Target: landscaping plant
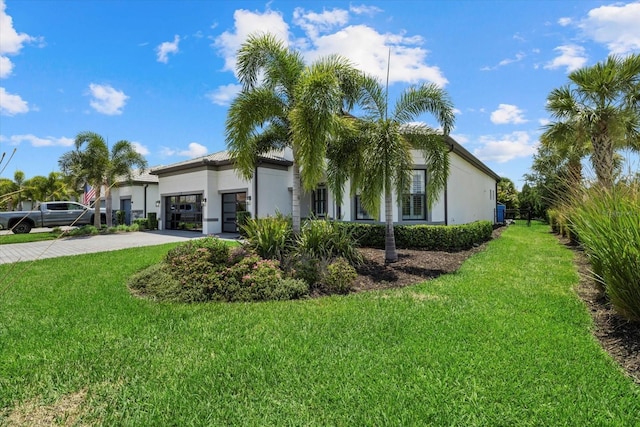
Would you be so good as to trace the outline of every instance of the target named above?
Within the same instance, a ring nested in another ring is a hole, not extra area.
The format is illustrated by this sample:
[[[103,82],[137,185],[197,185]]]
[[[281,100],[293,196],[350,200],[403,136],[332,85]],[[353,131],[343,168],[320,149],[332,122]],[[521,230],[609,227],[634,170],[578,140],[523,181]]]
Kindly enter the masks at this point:
[[[626,318],[632,321],[640,321],[640,192],[637,183],[620,183],[609,190],[600,186],[579,191],[573,196],[570,215],[568,219],[571,225],[572,231],[576,233],[592,266],[595,278],[617,311]]]

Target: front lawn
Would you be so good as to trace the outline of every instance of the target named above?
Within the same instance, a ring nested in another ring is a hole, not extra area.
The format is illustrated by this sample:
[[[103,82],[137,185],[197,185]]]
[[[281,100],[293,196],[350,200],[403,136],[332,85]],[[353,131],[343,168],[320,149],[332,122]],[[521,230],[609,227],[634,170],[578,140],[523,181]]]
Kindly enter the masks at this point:
[[[560,245],[544,224],[528,227],[510,227],[482,252],[467,260],[459,271],[415,286],[308,300],[264,303],[175,305],[133,298],[125,287],[126,279],[134,272],[160,260],[174,244],[0,266],[0,424],[20,424],[32,419],[71,424],[140,425],[571,425],[634,425],[640,412],[640,388],[624,375],[591,335],[592,323],[585,307],[573,290],[578,281],[570,251]]]
[[[35,242],[40,241],[53,240],[59,238],[62,232],[54,231],[47,232],[34,232],[26,234],[4,234],[0,235],[0,245],[8,244],[23,243]]]

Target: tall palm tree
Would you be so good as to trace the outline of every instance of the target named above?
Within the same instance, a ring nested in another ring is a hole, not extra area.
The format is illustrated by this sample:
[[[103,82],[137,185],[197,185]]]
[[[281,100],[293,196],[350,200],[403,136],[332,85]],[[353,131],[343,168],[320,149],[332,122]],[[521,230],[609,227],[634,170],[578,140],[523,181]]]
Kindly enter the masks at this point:
[[[147,163],[144,157],[135,150],[130,142],[125,140],[120,140],[114,144],[110,153],[108,169],[105,172],[105,190],[107,226],[112,226],[112,209],[111,188],[115,182],[116,178],[121,177],[125,177],[131,181],[134,169],[142,173],[147,168]]]
[[[290,148],[293,154],[293,185],[292,216],[294,233],[300,232],[300,186],[311,191],[322,178],[328,140],[338,127],[342,111],[350,109],[358,97],[360,74],[346,59],[335,55],[322,58],[307,66],[299,52],[288,48],[272,34],[256,34],[250,36],[237,53],[237,74],[243,90],[231,104],[226,122],[226,139],[228,150],[237,170],[243,178],[250,179],[255,171],[257,156],[275,149]]]
[[[73,177],[76,186],[83,183],[87,183],[96,189],[96,202],[101,199],[101,187],[105,185],[105,196],[107,207],[106,217],[107,225],[111,227],[112,217],[110,197],[111,186],[116,176],[131,176],[133,167],[137,165],[142,171],[146,166],[146,160],[134,150],[130,142],[122,140],[115,143],[110,153],[106,142],[102,136],[93,132],[81,132],[75,138],[75,150],[63,154],[59,160],[59,166],[64,174]],[[100,202],[94,204],[94,226],[100,227]]]
[[[352,191],[359,192],[363,207],[369,212],[377,216],[380,211],[380,196],[384,194],[385,214],[385,262],[394,262],[398,259],[393,226],[393,190],[396,189],[399,204],[411,183],[413,166],[412,150],[418,150],[424,158],[428,173],[426,188],[426,205],[431,208],[446,185],[449,168],[448,147],[444,141],[454,124],[453,105],[446,91],[433,84],[408,87],[398,98],[392,111],[388,113],[388,102],[386,92],[378,81],[370,77],[363,77],[361,85],[363,90],[359,101],[365,116],[351,121],[351,134],[343,134],[344,139],[335,143],[329,153],[328,177],[335,187],[331,189],[341,196],[340,188],[347,178],[351,179]],[[442,130],[439,131],[417,121],[424,113],[433,114]]]
[[[623,58],[616,56],[609,56],[606,61],[574,71],[569,74],[570,84],[553,90],[547,98],[547,109],[556,121],[548,126],[546,132],[552,142],[560,146],[570,143],[577,144],[579,149],[586,144],[597,179],[599,184],[606,188],[613,188],[615,172],[615,151],[624,147],[640,152],[640,55],[634,54]]]

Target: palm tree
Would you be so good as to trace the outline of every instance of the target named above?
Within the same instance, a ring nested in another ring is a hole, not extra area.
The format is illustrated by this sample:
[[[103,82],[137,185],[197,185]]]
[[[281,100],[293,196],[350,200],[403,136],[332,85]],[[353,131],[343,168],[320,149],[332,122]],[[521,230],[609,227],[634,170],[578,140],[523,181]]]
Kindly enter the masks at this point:
[[[251,35],[238,51],[237,64],[238,78],[242,85],[242,91],[231,104],[226,122],[226,138],[228,150],[238,172],[244,179],[251,179],[255,170],[258,155],[277,149],[290,148],[293,154],[293,185],[292,216],[294,233],[300,232],[300,187],[312,191],[322,178],[328,140],[338,127],[342,111],[351,109],[358,95],[360,74],[346,59],[335,55],[322,58],[307,67],[299,52],[289,49],[272,34]]]
[[[75,186],[87,183],[96,189],[96,201],[101,199],[101,187],[105,185],[105,197],[107,206],[106,219],[107,225],[111,227],[112,217],[110,196],[112,182],[116,176],[131,176],[133,166],[138,165],[143,171],[146,166],[146,161],[139,153],[135,152],[131,143],[125,140],[117,141],[110,153],[107,144],[103,137],[93,132],[81,132],[75,138],[75,150],[65,153],[59,160],[60,167],[65,175],[71,176]],[[98,201],[94,206],[94,226],[100,228],[100,204]],[[82,149],[86,144],[86,148]]]
[[[112,227],[112,209],[111,188],[115,182],[116,178],[121,177],[125,177],[131,181],[133,172],[136,168],[142,173],[147,168],[147,163],[143,156],[135,151],[130,141],[122,140],[115,143],[111,150],[109,160],[109,165],[105,173],[105,190],[107,226]]]
[[[335,142],[329,152],[328,178],[336,186],[331,189],[341,196],[341,185],[351,177],[352,191],[359,192],[362,205],[367,211],[376,215],[380,210],[380,196],[384,194],[385,212],[385,262],[397,262],[397,255],[393,225],[393,189],[397,190],[399,204],[411,182],[414,164],[411,150],[418,150],[423,155],[428,172],[426,187],[426,205],[431,208],[446,185],[449,168],[448,149],[444,136],[448,135],[454,124],[453,105],[446,91],[433,84],[425,84],[408,88],[398,98],[392,112],[388,115],[388,102],[386,94],[379,82],[371,77],[363,77],[360,102],[365,116],[351,121],[351,135]],[[417,121],[424,113],[430,113],[435,117],[442,131],[438,131]]]
[[[615,172],[615,150],[627,147],[636,151],[640,151],[640,55],[634,54],[624,58],[610,56],[604,62],[577,70],[569,74],[570,84],[553,90],[547,98],[547,109],[556,121],[547,126],[546,135],[552,137],[551,141],[559,146],[574,144],[578,146],[578,153],[586,145],[599,184],[606,188],[613,188]]]

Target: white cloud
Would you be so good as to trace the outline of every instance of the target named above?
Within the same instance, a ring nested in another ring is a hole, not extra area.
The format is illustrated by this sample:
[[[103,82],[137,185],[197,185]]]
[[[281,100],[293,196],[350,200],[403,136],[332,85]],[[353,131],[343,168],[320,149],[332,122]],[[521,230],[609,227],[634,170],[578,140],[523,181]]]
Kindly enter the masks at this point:
[[[91,83],[89,86],[90,93],[93,98],[90,102],[90,104],[97,112],[108,115],[120,115],[126,103],[126,101],[129,97],[122,92],[108,85],[102,85]]]
[[[225,59],[225,70],[234,71],[237,50],[249,35],[262,28],[267,28],[287,45],[293,46],[300,51],[308,62],[330,54],[339,54],[351,60],[354,65],[383,81],[386,79],[389,50],[391,47],[390,82],[417,83],[428,81],[444,87],[448,82],[439,67],[428,64],[426,60],[428,52],[423,46],[425,40],[419,36],[408,36],[403,33],[380,33],[369,26],[361,25],[353,25],[345,26],[349,20],[344,11],[337,9],[319,14],[296,9],[297,13],[294,17],[294,24],[302,26],[306,33],[306,38],[291,40],[289,27],[280,13],[268,10],[262,13],[239,10],[234,13],[235,27],[216,38],[214,46]],[[364,9],[352,8],[352,13],[362,13]]]
[[[573,22],[571,18],[567,17],[563,17],[559,19],[558,22],[559,25],[564,27],[569,25]]]
[[[0,78],[5,78],[11,75],[13,68],[13,64],[11,60],[7,57],[5,56],[0,56]]]
[[[235,28],[233,32],[226,31],[216,38],[213,45],[222,55],[225,59],[224,71],[235,71],[236,57],[237,51],[241,45],[251,34],[265,31],[261,29],[268,29],[269,32],[288,45],[289,37],[289,26],[284,20],[280,12],[268,10],[261,14],[242,9],[234,11]]]
[[[175,34],[173,42],[164,42],[159,45],[156,49],[157,55],[157,62],[168,63],[168,54],[175,54],[179,52],[179,47],[178,47],[180,40],[180,36]]]
[[[429,51],[420,46],[425,42],[420,36],[406,36],[402,34],[380,33],[370,27],[362,25],[356,25],[344,28],[332,34],[326,35],[313,40],[313,49],[306,52],[306,56],[312,60],[324,56],[337,53],[351,60],[357,68],[365,70],[370,74],[382,81],[386,79],[389,56],[389,49],[391,49],[389,82],[418,83],[426,81],[432,82],[442,87],[449,83],[439,67],[427,64],[426,58]]]
[[[211,92],[206,95],[214,104],[223,106],[231,104],[231,102],[241,90],[242,86],[238,84],[229,84],[227,85],[223,85],[219,87],[215,90]]]
[[[517,131],[498,138],[491,136],[484,136],[480,137],[481,147],[475,149],[472,153],[482,161],[494,161],[500,163],[504,163],[512,160],[518,158],[531,156],[537,152],[538,141],[531,143],[529,133],[522,131]]]
[[[317,38],[320,33],[325,33],[337,27],[342,27],[348,22],[349,14],[347,10],[342,9],[324,10],[320,13],[306,11],[300,7],[296,7],[293,13],[293,23],[303,29],[308,36],[313,39]]]
[[[24,142],[28,143],[34,147],[58,146],[69,147],[74,144],[74,139],[65,137],[56,138],[56,137],[49,136],[42,138],[36,136],[32,134],[26,134],[24,135],[13,135],[7,140],[13,145],[19,145]]]
[[[640,1],[626,4],[615,4],[607,6],[603,6],[590,10],[587,17],[578,25],[588,37],[599,43],[605,44],[612,54],[625,54],[640,50]]]
[[[563,45],[555,48],[554,51],[560,52],[560,56],[555,58],[544,66],[545,69],[554,69],[566,67],[567,74],[568,73],[584,66],[587,61],[585,50],[582,46],[574,45]]]
[[[12,94],[7,92],[4,87],[0,87],[0,115],[11,116],[18,114],[27,113],[29,109],[28,103],[22,99],[19,95]]]
[[[383,10],[382,9],[375,6],[368,6],[364,5],[356,6],[350,5],[349,7],[349,11],[357,15],[363,15],[372,16],[379,13],[383,12]]]
[[[20,51],[25,43],[30,43],[40,40],[25,33],[19,33],[14,29],[12,17],[6,14],[6,5],[4,0],[0,0],[0,78],[6,78],[12,73],[13,65],[7,55],[17,55]]]
[[[187,150],[178,151],[177,154],[181,156],[192,158],[204,156],[208,153],[207,147],[195,142],[191,142],[193,143],[189,143]]]
[[[545,118],[538,119],[538,121],[541,126],[545,126],[552,122],[548,119],[546,118]]]
[[[481,71],[491,71],[510,64],[513,63],[522,61],[526,56],[527,55],[521,52],[518,52],[515,56],[514,58],[507,58],[502,60],[495,66],[486,66],[481,68]]]
[[[135,151],[141,155],[145,156],[149,154],[150,153],[149,149],[145,146],[138,142],[132,142],[131,144],[134,150]]]
[[[523,116],[523,111],[514,105],[506,104],[499,104],[498,109],[492,112],[490,116],[491,122],[495,124],[517,124],[526,123],[527,121]]]

